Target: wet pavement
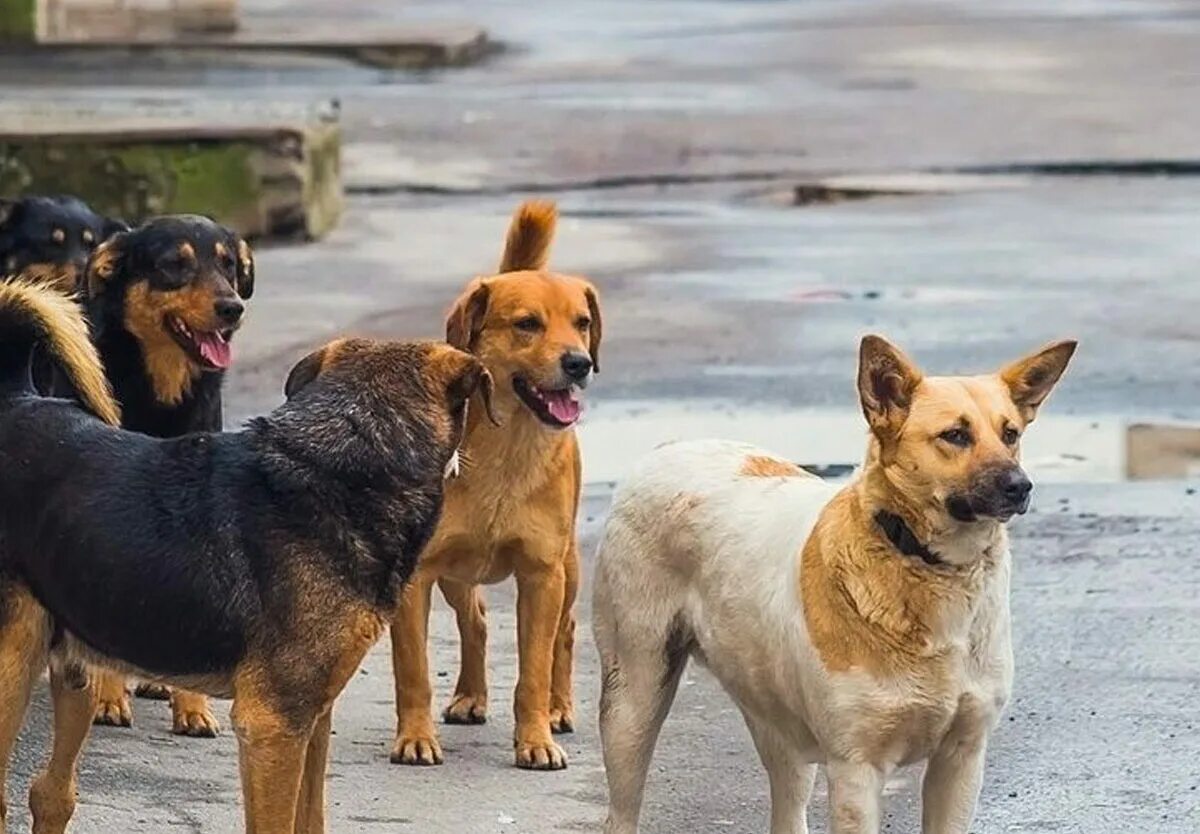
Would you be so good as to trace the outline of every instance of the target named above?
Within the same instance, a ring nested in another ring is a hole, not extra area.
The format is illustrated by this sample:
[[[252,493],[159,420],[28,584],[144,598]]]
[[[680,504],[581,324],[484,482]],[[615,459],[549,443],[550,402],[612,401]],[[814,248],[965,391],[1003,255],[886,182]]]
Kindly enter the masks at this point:
[[[1089,2],[1050,12],[1031,2],[880,3],[564,1],[551,5],[475,0],[394,4],[357,1],[342,7],[376,15],[469,20],[486,25],[509,50],[472,69],[406,76],[331,61],[123,59],[121,79],[65,59],[37,69],[0,63],[8,83],[99,84],[107,95],[169,96],[178,83],[248,100],[338,96],[346,130],[345,168],[351,191],[344,225],[318,245],[260,249],[258,287],[228,387],[231,422],[278,404],[286,369],[313,346],[337,334],[437,337],[445,307],[468,278],[493,268],[510,209],[530,192],[555,195],[564,213],[553,265],[592,276],[604,293],[605,357],[581,434],[585,452],[584,552],[589,563],[612,485],[642,451],[668,438],[721,435],[757,441],[807,464],[854,464],[864,436],[852,385],[857,338],[881,331],[939,373],[991,369],[1053,337],[1080,337],[1078,358],[1028,439],[1027,458],[1039,485],[1033,513],[1015,523],[1017,693],[992,745],[976,831],[1182,834],[1200,829],[1200,570],[1192,554],[1200,531],[1200,501],[1189,482],[1123,483],[1126,424],[1200,419],[1197,370],[1200,178],[1149,174],[1139,161],[1191,159],[1200,130],[1200,15],[1186,2]],[[482,728],[445,728],[446,766],[415,771],[386,764],[393,722],[388,646],[380,645],[339,704],[330,783],[331,831],[526,832],[597,831],[605,797],[595,726],[596,665],[584,599],[579,666],[580,732],[567,743],[572,768],[553,775],[511,769],[512,588],[491,589],[493,721]],[[235,750],[228,732],[215,742],[175,740],[163,705],[141,701],[135,731],[96,730],[84,766],[75,831],[234,831],[238,826]],[[766,784],[735,710],[704,671],[692,669],[666,728],[652,776],[644,830],[669,834],[766,831]],[[837,176],[983,167],[997,172],[949,192],[790,206],[794,186]],[[450,692],[457,648],[448,611],[437,609],[432,647],[439,702]],[[911,769],[890,784],[886,831],[915,831],[919,814]],[[17,762],[14,799],[41,754],[46,711],[40,699]],[[249,0],[243,6],[263,15],[329,11],[320,0],[294,4]],[[1011,172],[1012,165],[1068,160],[1100,163],[1085,169]],[[825,824],[819,795],[812,822]]]

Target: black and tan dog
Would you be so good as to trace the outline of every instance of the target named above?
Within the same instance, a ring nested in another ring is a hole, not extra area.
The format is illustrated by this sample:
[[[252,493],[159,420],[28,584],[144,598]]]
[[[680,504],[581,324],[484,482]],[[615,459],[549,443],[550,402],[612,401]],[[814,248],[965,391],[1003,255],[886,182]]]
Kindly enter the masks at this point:
[[[0,598],[0,786],[33,682],[49,659],[55,731],[52,759],[30,789],[35,832],[60,834],[75,804],[75,765],[91,721],[94,699],[81,663],[116,668],[146,679],[233,699],[232,717],[239,742],[247,830],[259,834],[317,834],[324,831],[324,782],[333,702],[388,622],[400,590],[440,518],[445,474],[455,461],[471,396],[492,384],[480,360],[441,343],[336,342],[301,360],[287,379],[287,403],[236,433],[199,433],[167,440],[118,429],[119,415],[77,305],[51,290],[19,283],[0,286]],[[29,375],[31,349],[40,340],[65,370],[89,413],[72,400],[38,398]]]
[[[243,319],[245,301],[253,292],[254,260],[249,246],[228,229],[205,217],[181,215],[155,218],[135,229],[116,232],[97,248],[88,261],[81,291],[97,348],[121,410],[123,428],[165,438],[196,431],[222,430],[221,386],[232,359],[230,340]],[[140,696],[171,698],[174,733],[195,736],[214,736],[220,727],[205,697],[184,691],[168,693],[164,688],[144,683],[138,690]],[[99,673],[96,723],[128,727],[132,721],[132,711],[124,677],[110,673]]]
[[[123,222],[101,216],[80,199],[70,196],[28,196],[13,200],[0,200],[0,274],[8,277],[19,276],[25,279],[50,285],[65,293],[75,292],[87,260],[94,249],[110,236],[127,228]]]

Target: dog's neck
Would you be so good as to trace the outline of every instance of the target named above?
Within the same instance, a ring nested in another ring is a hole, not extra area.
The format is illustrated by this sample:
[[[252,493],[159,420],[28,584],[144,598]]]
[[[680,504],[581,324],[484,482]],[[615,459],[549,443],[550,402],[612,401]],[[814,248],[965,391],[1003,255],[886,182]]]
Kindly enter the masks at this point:
[[[932,569],[963,568],[991,560],[1007,550],[1007,531],[1001,522],[991,519],[962,522],[947,518],[940,509],[921,506],[896,490],[877,459],[869,457],[857,483],[858,500],[865,517],[872,520],[881,537],[899,554]]]
[[[463,478],[470,479],[472,468],[501,468],[505,473],[505,480],[515,487],[522,474],[532,475],[545,469],[548,465],[559,466],[555,451],[569,445],[574,437],[574,429],[555,429],[545,425],[515,396],[496,396],[494,406],[501,424],[497,427],[489,419],[480,398],[477,394],[470,403],[464,440],[461,447],[464,460]]]

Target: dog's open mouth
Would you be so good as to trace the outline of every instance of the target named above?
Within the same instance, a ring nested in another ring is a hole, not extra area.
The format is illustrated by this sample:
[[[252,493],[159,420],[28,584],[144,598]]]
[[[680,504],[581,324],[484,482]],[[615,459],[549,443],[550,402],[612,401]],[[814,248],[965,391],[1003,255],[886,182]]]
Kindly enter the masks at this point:
[[[209,370],[224,370],[230,367],[232,360],[232,352],[230,342],[233,333],[232,329],[220,331],[201,332],[193,330],[176,316],[166,316],[166,329],[189,357],[202,368]]]
[[[542,389],[519,376],[515,376],[513,380],[513,388],[527,407],[545,424],[557,428],[567,428],[575,424],[581,416],[582,406],[579,397],[579,388],[572,386],[560,389]]]

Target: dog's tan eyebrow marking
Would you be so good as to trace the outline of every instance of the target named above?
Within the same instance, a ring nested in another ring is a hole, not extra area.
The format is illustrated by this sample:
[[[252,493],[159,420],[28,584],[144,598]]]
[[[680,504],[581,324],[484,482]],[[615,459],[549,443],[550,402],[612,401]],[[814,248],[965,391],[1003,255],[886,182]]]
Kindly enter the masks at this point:
[[[95,236],[93,232],[89,229],[85,229],[82,233],[82,238],[85,243],[93,243],[95,240]]]
[[[178,252],[184,257],[188,259],[195,259],[195,251],[193,246],[189,242],[184,242],[179,245]]]
[[[66,234],[64,230],[56,227],[52,230],[51,237],[55,243],[63,243],[66,238]]]
[[[219,258],[224,258],[228,253],[228,251],[222,242],[219,241],[215,243],[214,250],[215,255]]]

